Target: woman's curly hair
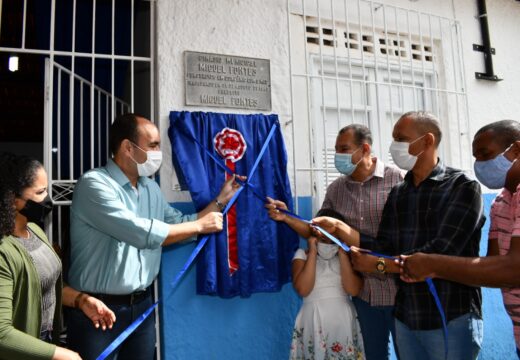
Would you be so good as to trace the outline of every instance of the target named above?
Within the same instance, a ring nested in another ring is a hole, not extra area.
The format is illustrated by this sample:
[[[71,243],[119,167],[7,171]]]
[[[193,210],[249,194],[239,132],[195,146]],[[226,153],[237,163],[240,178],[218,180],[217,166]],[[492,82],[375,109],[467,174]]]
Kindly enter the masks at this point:
[[[5,236],[11,234],[14,228],[15,220],[15,214],[14,203],[15,197],[20,197],[25,189],[32,186],[36,178],[37,171],[43,166],[40,162],[32,158],[25,156],[19,156],[6,152],[0,154],[0,239]]]

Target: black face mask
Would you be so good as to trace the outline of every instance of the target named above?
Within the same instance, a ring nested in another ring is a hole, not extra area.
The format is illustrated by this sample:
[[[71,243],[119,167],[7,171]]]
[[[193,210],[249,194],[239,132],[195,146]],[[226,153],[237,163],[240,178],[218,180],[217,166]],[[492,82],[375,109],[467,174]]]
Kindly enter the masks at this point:
[[[35,202],[32,200],[27,200],[24,208],[18,211],[27,218],[29,222],[32,222],[40,224],[44,222],[46,215],[52,211],[53,205],[52,201],[49,195],[46,196],[42,202]]]

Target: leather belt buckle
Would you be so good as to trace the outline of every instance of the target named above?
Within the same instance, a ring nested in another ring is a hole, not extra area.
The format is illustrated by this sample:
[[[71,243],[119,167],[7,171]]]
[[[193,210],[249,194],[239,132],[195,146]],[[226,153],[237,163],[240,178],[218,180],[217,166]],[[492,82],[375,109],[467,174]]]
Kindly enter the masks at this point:
[[[144,290],[135,292],[131,294],[130,294],[129,298],[130,302],[130,305],[143,301],[146,297],[150,295],[151,291],[150,293],[151,288],[149,287],[145,289]]]
[[[97,294],[93,293],[89,294],[108,304],[119,305],[133,305],[145,300],[147,296],[151,295],[151,288],[149,287],[146,289],[141,291],[137,291],[133,293],[126,295]]]
[[[129,295],[129,304],[132,305],[133,305],[141,300],[146,292],[146,289],[145,291],[135,292]]]

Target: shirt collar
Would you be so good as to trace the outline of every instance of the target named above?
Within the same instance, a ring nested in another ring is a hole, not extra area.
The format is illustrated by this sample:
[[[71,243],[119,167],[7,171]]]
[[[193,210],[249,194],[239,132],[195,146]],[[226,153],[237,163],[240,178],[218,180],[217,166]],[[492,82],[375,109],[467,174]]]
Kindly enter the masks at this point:
[[[127,185],[130,187],[132,186],[129,179],[126,175],[116,163],[112,159],[108,159],[107,163],[105,167],[107,171],[114,180],[122,187]],[[139,177],[138,180],[139,185],[147,186],[146,185],[148,179],[145,177]]]
[[[380,160],[375,157],[373,158],[372,158],[376,165],[373,173],[366,178],[363,182],[364,182],[368,181],[374,177],[383,178],[384,178],[384,163]],[[351,175],[345,177],[348,182],[356,183],[360,183],[351,178]]]
[[[513,195],[507,188],[503,188],[501,192],[497,195],[507,199],[512,197]],[[519,185],[516,189],[515,194],[520,190],[520,184]]]
[[[373,174],[371,175],[374,177],[384,178],[384,163],[380,159],[374,158],[372,159],[376,162],[376,166]]]
[[[446,168],[443,162],[438,158],[438,160],[437,165],[433,168],[431,172],[423,181],[429,179],[436,181],[442,181],[445,177],[446,172]],[[413,180],[413,173],[411,170],[406,173],[405,177],[405,181],[412,182]]]

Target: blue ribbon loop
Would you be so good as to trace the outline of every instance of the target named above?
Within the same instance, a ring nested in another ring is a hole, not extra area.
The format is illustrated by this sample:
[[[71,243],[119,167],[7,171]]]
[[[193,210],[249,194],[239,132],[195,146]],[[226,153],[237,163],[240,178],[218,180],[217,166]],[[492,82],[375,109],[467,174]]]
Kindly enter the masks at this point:
[[[448,357],[448,332],[447,323],[444,311],[434,284],[432,279],[430,278],[426,278],[425,280],[428,285],[429,290],[434,298],[438,311],[441,317],[443,326],[443,330],[445,349],[445,359],[449,358]]]

